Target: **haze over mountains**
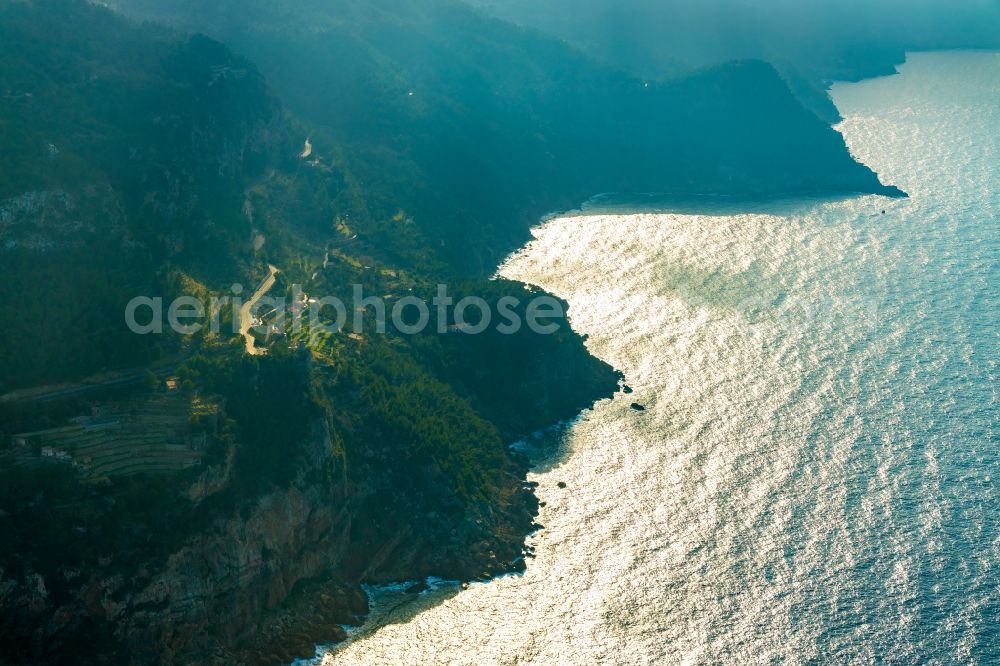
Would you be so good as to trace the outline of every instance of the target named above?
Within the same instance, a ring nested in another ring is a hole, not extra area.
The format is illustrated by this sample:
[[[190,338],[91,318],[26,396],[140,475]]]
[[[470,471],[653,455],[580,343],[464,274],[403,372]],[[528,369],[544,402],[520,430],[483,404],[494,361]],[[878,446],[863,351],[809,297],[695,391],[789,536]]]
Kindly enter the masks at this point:
[[[609,62],[638,66],[650,73],[673,73],[735,59],[754,58],[795,65],[804,71],[832,78],[862,74],[879,60],[907,49],[933,49],[995,47],[1000,41],[1000,3],[991,0],[685,0],[469,0],[474,4],[515,23],[535,27],[562,37]]]
[[[523,544],[538,509],[524,458],[509,450],[510,441],[574,415],[617,389],[619,374],[587,353],[583,340],[566,326],[553,336],[483,334],[359,335],[307,333],[270,343],[268,355],[247,357],[240,336],[226,332],[139,338],[123,328],[124,303],[136,295],[229,296],[234,281],[253,287],[274,263],[282,270],[274,292],[291,297],[293,282],[320,296],[346,296],[354,283],[393,302],[405,293],[430,299],[441,282],[454,294],[527,300],[533,289],[492,277],[499,261],[525,241],[540,217],[608,191],[742,198],[800,195],[901,194],[850,155],[841,135],[802,104],[776,68],[750,47],[701,61],[706,67],[656,81],[628,62],[503,21],[451,0],[116,0],[112,9],[79,0],[10,0],[0,3],[0,314],[19,328],[0,348],[0,517],[9,536],[0,552],[0,645],[16,664],[58,661],[85,649],[129,661],[198,663],[207,652],[273,647],[290,659],[333,637],[366,610],[359,583],[436,576],[467,579],[523,568]],[[163,441],[143,442],[145,459],[115,436],[117,420],[157,413]],[[317,579],[337,588],[331,616],[305,630],[295,609]],[[107,389],[105,373],[144,378]],[[55,383],[72,397],[39,400]],[[105,453],[108,467],[86,467]],[[57,455],[77,466],[51,467]],[[169,466],[181,446],[183,466]]]
[[[1000,47],[1000,2],[993,0],[494,0],[469,0],[474,4],[501,18],[561,37],[597,59],[655,80],[677,76],[694,69],[736,59],[750,58],[763,59],[775,65],[809,106],[832,122],[839,116],[823,92],[827,81],[838,79],[849,80],[892,72],[907,50]]]
[[[223,652],[248,651],[253,659],[273,664],[311,654],[314,644],[342,636],[339,624],[355,622],[367,610],[361,580],[400,580],[434,574],[465,579],[515,568],[538,505],[524,478],[528,463],[507,448],[511,440],[572,415],[615,390],[619,375],[585,351],[582,340],[565,325],[554,335],[483,333],[376,334],[370,320],[363,334],[308,332],[269,341],[266,356],[248,356],[225,307],[219,332],[139,336],[124,327],[125,305],[133,297],[193,296],[209,311],[209,296],[229,296],[234,283],[253,288],[272,262],[282,269],[273,293],[291,299],[293,282],[316,294],[349,302],[353,284],[393,304],[403,293],[431,298],[442,281],[453,297],[518,298],[522,315],[530,294],[523,284],[479,278],[446,261],[433,217],[418,226],[403,208],[418,200],[363,161],[343,154],[367,155],[363,136],[341,148],[318,134],[312,156],[301,157],[303,142],[314,130],[289,114],[254,64],[214,39],[131,22],[105,8],[77,0],[0,2],[0,303],[0,310],[18,329],[0,344],[0,661],[7,663],[203,663]],[[310,594],[334,595],[327,616],[308,612]],[[397,168],[419,193],[436,189],[408,168]]]
[[[444,254],[460,251],[466,268],[490,273],[498,259],[524,238],[524,232],[541,214],[574,206],[593,194],[611,191],[763,195],[781,192],[880,190],[865,168],[852,164],[840,138],[798,105],[771,67],[760,63],[728,64],[663,86],[597,63],[554,38],[487,18],[463,3],[446,0],[398,1],[196,2],[185,0],[119,0],[117,6],[125,11],[219,39],[257,63],[269,83],[293,112],[325,131],[327,140],[345,151],[368,188],[389,192],[436,244],[444,240]]]
[[[774,193],[886,191],[872,172],[851,159],[840,136],[799,105],[771,67],[758,61],[726,64],[660,86],[591,61],[555,39],[516,28],[449,0],[395,1],[212,2],[124,0],[119,8],[223,41],[200,38],[189,41],[162,28],[116,29],[94,12],[82,13],[77,2],[11,2],[5,13],[5,61],[0,69],[6,157],[0,195],[9,199],[8,258],[22,266],[7,283],[12,295],[2,301],[28,323],[54,315],[71,320],[76,303],[95,302],[76,316],[101,331],[95,346],[63,326],[51,326],[52,339],[11,341],[14,351],[0,361],[8,386],[72,376],[148,356],[148,343],[106,329],[123,303],[122,287],[164,284],[163,261],[228,281],[244,266],[254,232],[271,239],[264,251],[278,257],[280,237],[299,232],[322,244],[332,234],[331,219],[349,217],[369,251],[399,264],[489,276],[502,256],[522,243],[541,214],[578,205],[592,195],[610,191],[767,196]],[[61,254],[63,283],[43,301],[29,285],[42,283],[32,243]],[[104,250],[123,275],[111,282],[87,273]],[[305,137],[313,139],[315,168],[295,161]],[[50,192],[45,198],[16,199],[28,192]],[[244,214],[246,201],[257,207],[255,221]],[[153,270],[134,270],[146,255]],[[123,235],[129,244],[123,253],[114,249]],[[46,221],[41,227],[31,221],[39,210]],[[66,18],[81,15],[79,32]],[[71,363],[57,357],[74,348]],[[394,222],[400,211],[412,224]],[[81,256],[85,236],[91,253]]]

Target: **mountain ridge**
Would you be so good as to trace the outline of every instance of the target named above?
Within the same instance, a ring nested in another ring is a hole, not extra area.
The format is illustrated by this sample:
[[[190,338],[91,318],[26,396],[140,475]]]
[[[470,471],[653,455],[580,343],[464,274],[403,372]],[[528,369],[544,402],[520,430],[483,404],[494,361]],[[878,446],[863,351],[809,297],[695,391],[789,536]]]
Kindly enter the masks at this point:
[[[842,137],[798,103],[771,65],[727,63],[670,83],[649,82],[598,64],[554,38],[491,19],[461,3],[442,0],[418,3],[303,3],[294,7],[268,0],[237,8],[235,3],[150,2],[123,0],[117,6],[130,14],[209,34],[253,58],[294,113],[324,131],[329,141],[344,148],[370,188],[390,192],[433,246],[445,242],[444,259],[466,272],[490,275],[498,261],[528,239],[527,230],[545,213],[574,207],[598,192],[681,191],[749,196],[799,192],[900,194],[850,157]]]
[[[327,11],[330,3],[238,3],[249,58],[214,38],[131,21],[79,0],[27,0],[0,6],[0,141],[6,158],[0,205],[0,255],[9,274],[0,290],[0,307],[29,334],[5,338],[0,363],[7,388],[80,378],[103,369],[146,364],[145,380],[51,401],[0,401],[0,522],[8,537],[0,550],[0,649],[12,663],[189,663],[286,661],[343,634],[338,625],[361,620],[366,607],[359,583],[437,576],[473,580],[523,569],[538,504],[526,475],[529,462],[507,445],[616,394],[622,376],[587,353],[584,340],[563,325],[554,335],[464,335],[451,320],[446,334],[305,333],[270,343],[267,356],[247,356],[225,310],[222,331],[141,339],[122,327],[123,303],[136,294],[230,296],[232,283],[256,283],[272,263],[282,268],[274,292],[291,299],[293,284],[348,301],[352,284],[392,301],[407,293],[429,301],[440,282],[456,297],[517,298],[521,315],[536,289],[493,277],[498,260],[522,243],[541,215],[610,188],[674,185],[695,193],[718,186],[732,194],[810,189],[891,193],[871,171],[851,160],[840,136],[796,103],[772,67],[760,62],[733,63],[662,88],[590,63],[554,40],[534,36],[445,3],[344,2],[314,33],[273,30],[275,25],[315,26],[308,11]],[[236,4],[180,5],[228,20]],[[324,599],[331,612],[315,623],[305,617],[313,599]],[[279,76],[294,109],[271,86]]]

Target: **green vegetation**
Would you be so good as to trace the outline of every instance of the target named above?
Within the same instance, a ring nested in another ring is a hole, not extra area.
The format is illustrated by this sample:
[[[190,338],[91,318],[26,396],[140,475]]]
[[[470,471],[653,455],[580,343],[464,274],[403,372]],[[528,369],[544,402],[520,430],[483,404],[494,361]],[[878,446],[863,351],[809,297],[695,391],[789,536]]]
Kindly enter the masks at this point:
[[[760,62],[724,65],[668,84],[646,81],[596,64],[559,41],[485,17],[465,5],[449,0],[395,1],[347,0],[286,3],[269,1],[124,0],[126,10],[214,36],[255,60],[289,108],[316,127],[312,134],[316,155],[344,154],[359,182],[364,182],[367,219],[351,221],[382,252],[392,249],[419,266],[432,247],[450,264],[475,275],[491,275],[499,258],[525,240],[527,229],[546,213],[575,206],[590,196],[605,192],[717,193],[751,196],[808,191],[827,192],[884,191],[873,173],[850,158],[841,136],[799,104],[773,68]],[[400,208],[405,209],[412,228],[389,222]]]
[[[11,434],[54,428],[109,402],[111,389],[53,399],[0,401],[0,531],[0,577],[28,589],[35,573],[53,590],[27,617],[0,614],[0,643],[27,631],[34,641],[24,660],[68,649],[94,629],[90,580],[120,574],[126,591],[142,589],[184,547],[226,525],[245,530],[259,506],[295,493],[344,518],[313,533],[313,514],[302,519],[311,538],[344,538],[347,561],[321,563],[352,581],[378,566],[393,574],[473,576],[511,564],[538,507],[523,479],[528,464],[506,447],[517,436],[571,416],[614,389],[618,374],[587,354],[580,338],[565,326],[554,335],[446,332],[406,336],[304,331],[270,345],[266,356],[246,356],[240,339],[230,333],[141,337],[124,328],[123,307],[132,296],[229,295],[234,282],[253,288],[272,262],[282,269],[275,295],[302,283],[308,293],[350,300],[353,283],[392,302],[410,293],[429,301],[444,281],[453,297],[518,298],[520,316],[534,290],[505,280],[489,280],[499,258],[522,242],[539,215],[611,189],[764,194],[791,191],[882,191],[875,175],[849,158],[841,137],[798,104],[772,68],[756,61],[727,65],[666,85],[650,84],[593,63],[557,41],[485,18],[459,4],[441,1],[167,2],[124,2],[221,38],[257,60],[298,120],[272,95],[255,65],[207,36],[186,37],[152,25],[136,25],[84,0],[33,0],[0,4],[0,310],[13,327],[0,342],[0,391],[80,379],[98,371],[133,367],[119,393],[145,404],[142,430],[120,440],[68,431],[60,446],[90,456],[100,475],[41,458],[42,440],[12,452]],[[306,543],[284,552],[260,551],[269,575],[320,575]],[[163,616],[206,613],[249,592],[228,578],[206,592],[205,608],[192,609],[182,592]],[[165,373],[176,374],[186,410],[156,409]],[[403,535],[415,535],[399,568],[380,555]],[[271,597],[239,613],[249,631]],[[82,613],[87,618],[62,633],[50,619]],[[196,434],[205,438],[197,454],[172,448]],[[180,641],[174,627],[148,629]],[[307,136],[314,152],[300,157]],[[212,624],[192,614],[191,626]]]
[[[228,350],[221,353],[197,356],[186,363],[180,370],[180,376],[185,380],[212,393],[226,396],[226,413],[230,421],[236,453],[234,468],[228,491],[236,505],[272,489],[290,484],[300,464],[298,457],[302,446],[310,436],[309,430],[315,420],[325,418],[314,396],[308,356],[279,354],[261,357],[244,356],[240,350]]]
[[[14,244],[3,252],[15,269],[0,298],[4,311],[18,314],[24,330],[43,333],[11,340],[0,359],[7,387],[79,377],[105,367],[142,364],[183,347],[191,356],[177,372],[182,390],[220,397],[225,412],[201,463],[170,482],[151,484],[148,490],[172,507],[194,475],[234,454],[224,489],[197,506],[178,509],[178,522],[240,508],[265,493],[296,483],[303,447],[318,422],[327,422],[335,457],[345,455],[353,482],[392,487],[393,506],[415,516],[442,501],[457,510],[474,503],[496,506],[510,478],[506,445],[515,435],[576,411],[613,384],[614,373],[588,356],[568,329],[555,336],[437,335],[357,341],[342,335],[315,336],[307,330],[297,353],[278,343],[265,358],[248,358],[228,336],[143,338],[127,332],[120,322],[125,300],[135,294],[193,294],[204,300],[238,280],[257,280],[269,259],[284,267],[277,291],[296,281],[331,295],[355,282],[376,293],[399,294],[411,289],[430,298],[438,281],[450,276],[457,295],[529,296],[520,284],[455,277],[428,234],[447,227],[418,225],[406,206],[432,211],[442,204],[410,200],[409,189],[381,179],[361,196],[357,180],[327,133],[314,140],[318,160],[307,164],[296,158],[298,137],[305,135],[268,94],[253,66],[206,37],[184,38],[154,27],[130,27],[104,9],[68,0],[41,0],[2,8],[3,90],[32,93],[0,115],[7,133],[1,139],[16,153],[3,196],[45,191],[47,199],[13,209],[3,233]],[[90,406],[85,401],[15,414],[3,426],[7,433],[61,425]],[[593,373],[580,385],[547,388],[537,369],[556,354],[576,358]],[[111,447],[106,467],[110,473],[147,471],[139,442],[135,449]],[[56,221],[41,245],[29,243],[39,218]],[[138,387],[156,386],[156,375],[139,373]],[[251,231],[267,238],[263,248],[254,251]],[[62,259],[60,272],[37,258]],[[173,545],[189,531],[177,527]],[[562,399],[538,400],[540,391]],[[375,167],[362,159],[360,173]],[[372,455],[385,463],[373,468]]]
[[[106,10],[75,0],[37,0],[0,7],[0,141],[5,157],[0,169],[0,251],[13,276],[0,285],[0,314],[43,336],[9,335],[0,368],[5,388],[69,379],[105,368],[139,365],[176,348],[182,341],[136,337],[123,329],[120,314],[131,295],[173,295],[178,272],[214,289],[259,276],[264,260],[288,269],[324,245],[350,243],[350,254],[440,277],[492,274],[498,259],[521,243],[539,215],[608,191],[755,194],[798,191],[882,190],[873,174],[850,158],[839,135],[799,105],[772,67],[756,61],[723,66],[666,84],[648,83],[591,62],[557,41],[482,17],[462,5],[441,0],[403,3],[337,2],[272,3],[126,2],[122,6],[220,37],[259,61],[271,84],[309,125],[292,120],[270,93],[255,65],[206,37],[184,37],[150,25],[129,26]],[[297,157],[307,135],[315,147],[308,161]],[[351,238],[337,229],[347,222]]]
[[[705,0],[695,3],[627,0],[467,0],[492,15],[560,37],[599,60],[652,80],[676,78],[699,68],[746,58],[764,59],[776,66],[802,103],[833,123],[840,115],[826,93],[830,81],[892,74],[908,52],[913,50],[1000,47],[1000,5],[979,0],[846,2],[839,0],[770,0],[764,3],[735,0]]]
[[[257,180],[284,144],[280,107],[267,93],[254,67],[205,37],[184,38],[153,27],[132,28],[103,8],[69,0],[44,0],[0,5],[0,143],[0,251],[6,276],[0,285],[0,314],[17,326],[6,336],[0,359],[0,379],[8,387],[73,378],[104,368],[142,364],[178,342],[135,337],[123,325],[124,304],[135,295],[172,295],[169,290],[179,270],[213,284],[243,278],[251,252],[251,224],[242,211],[244,189]]]
[[[166,477],[127,478],[100,485],[86,484],[68,465],[53,465],[36,468],[0,470],[0,507],[5,537],[0,545],[0,560],[9,579],[34,571],[53,581],[62,580],[61,570],[96,568],[99,558],[114,558],[116,569],[126,572],[143,563],[150,563],[169,554],[189,532],[183,526],[191,508],[189,503],[175,491],[174,481]]]
[[[352,454],[361,453],[377,457],[387,477],[382,483],[395,494],[411,500],[426,493],[446,497],[453,494],[464,503],[473,499],[495,504],[506,459],[505,444],[495,426],[485,420],[447,386],[430,375],[406,355],[374,338],[357,356],[350,358],[326,389]],[[425,507],[408,507],[414,513]]]
[[[80,473],[69,464],[59,462],[10,465],[13,453],[9,452],[0,466],[0,520],[5,536],[0,551],[0,566],[9,577],[32,571],[59,581],[65,569],[97,568],[99,559],[114,560],[114,570],[133,576],[137,566],[151,567],[181,546],[190,535],[272,490],[290,484],[300,463],[298,456],[311,420],[321,415],[310,397],[308,365],[300,357],[246,357],[234,352],[197,357],[181,370],[183,376],[206,387],[226,392],[228,419],[216,424],[215,405],[195,395],[171,396],[146,395],[132,411],[139,410],[144,429],[133,434],[121,433],[121,443],[110,447],[106,463],[97,458],[109,442],[91,441],[71,428],[45,443],[82,457],[93,456],[94,473]],[[191,428],[207,434],[203,464],[170,475],[158,474],[144,457],[141,445],[134,440],[157,435],[151,423],[158,419],[170,424],[189,423]],[[220,464],[230,447],[236,447],[235,461],[224,491],[194,503],[186,496],[187,487],[203,473],[207,464]],[[125,466],[146,466],[145,473],[126,472]],[[187,405],[182,414],[170,405]]]

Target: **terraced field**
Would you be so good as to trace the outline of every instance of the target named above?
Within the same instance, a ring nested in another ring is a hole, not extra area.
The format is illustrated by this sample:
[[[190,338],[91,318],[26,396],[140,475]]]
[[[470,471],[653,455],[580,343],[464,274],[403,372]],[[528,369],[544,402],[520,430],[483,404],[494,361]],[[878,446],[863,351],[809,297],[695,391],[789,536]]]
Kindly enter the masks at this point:
[[[84,476],[93,479],[140,474],[158,474],[173,473],[197,465],[204,455],[205,428],[211,428],[219,406],[211,400],[177,394],[161,396],[148,400],[101,406],[89,417],[75,419],[72,425],[54,429],[16,435],[14,440],[23,442],[19,455],[14,456],[12,464],[29,464],[40,459],[74,464]],[[190,427],[193,422],[207,425]]]

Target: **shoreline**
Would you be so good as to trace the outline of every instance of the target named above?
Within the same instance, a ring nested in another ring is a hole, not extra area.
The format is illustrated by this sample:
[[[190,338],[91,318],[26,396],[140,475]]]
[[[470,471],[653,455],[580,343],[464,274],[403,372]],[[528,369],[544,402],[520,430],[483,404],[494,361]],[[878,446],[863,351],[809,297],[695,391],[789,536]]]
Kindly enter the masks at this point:
[[[868,196],[881,197],[896,200],[911,198],[909,194],[895,185],[884,186],[882,191],[859,190],[853,191],[825,190],[784,191],[756,194],[730,194],[719,192],[711,192],[696,194],[666,191],[662,192],[621,193],[615,192],[600,193],[589,198],[577,207],[548,213],[542,216],[534,228],[557,218],[597,215],[656,213],[688,214],[684,208],[717,204],[720,208],[731,207],[735,209],[717,213],[726,215],[747,212],[764,212],[761,208],[778,204],[788,204],[812,201],[819,203],[830,203]],[[698,214],[712,215],[714,211],[698,210]],[[647,210],[641,206],[654,206]]]
[[[425,631],[433,625],[438,624],[434,621],[438,620],[439,614],[432,611],[424,620],[419,619],[415,622],[414,631],[407,630],[399,633],[401,637],[410,637],[417,631],[421,630]],[[472,655],[476,654],[478,640],[476,639],[482,634],[467,634],[462,632],[462,625],[458,624],[454,630],[456,639],[462,639],[464,644],[468,646],[467,648]],[[509,602],[512,597],[504,597],[496,594],[497,599],[493,599],[494,595],[491,592],[488,596],[492,597],[488,601],[488,603],[481,606],[477,606],[474,608],[482,608],[484,614],[488,614],[492,607],[494,613],[499,610],[504,610],[507,606],[500,602],[508,601]],[[473,618],[471,612],[474,607],[470,604],[464,606],[465,614],[469,616],[468,619],[471,622]],[[873,201],[866,198],[860,200],[860,206],[865,207],[869,206]],[[545,594],[549,592],[549,590],[540,585],[540,594]],[[482,642],[479,647],[480,650],[482,645],[487,643],[488,640],[485,636],[487,635],[482,635],[483,637]],[[379,649],[379,639],[375,639],[373,643],[374,647]],[[549,220],[556,219],[560,215],[555,214],[545,219]],[[522,589],[517,596],[523,598],[525,590]],[[399,642],[400,649],[404,648],[405,643]],[[859,224],[865,224],[864,220],[859,220]],[[335,658],[331,660],[333,663],[337,663],[337,659]],[[540,619],[544,620],[545,615],[540,615]],[[666,608],[677,607],[672,604]],[[584,460],[581,464],[586,464],[585,455]],[[463,617],[459,616],[457,619],[461,621]],[[382,643],[388,643],[388,640],[383,640]],[[442,642],[443,645],[448,646],[447,643]],[[577,523],[580,521],[577,520],[572,523]],[[547,655],[551,657],[551,651]],[[554,603],[558,603],[558,598]],[[395,636],[395,631],[391,633]],[[393,641],[395,642],[396,640],[394,636]],[[565,279],[565,274],[563,274],[563,278]],[[455,653],[453,645],[453,654]],[[875,610],[881,610],[881,606],[880,608]],[[795,612],[793,608],[791,612]],[[443,631],[441,635],[445,635]],[[835,621],[838,618],[834,617]]]
[[[528,480],[528,474],[542,461],[530,456],[531,440],[538,434],[571,427],[588,410],[602,400],[624,395],[628,382],[621,369],[609,365],[617,379],[614,391],[608,395],[598,395],[572,414],[558,417],[547,425],[533,432],[522,433],[508,445],[512,461],[520,467],[518,474],[521,484],[531,486],[528,494],[534,505],[531,522],[527,529],[517,532],[520,537],[508,539],[505,545],[509,548],[525,548],[527,538],[543,528],[534,521],[538,516],[538,498],[533,485]],[[306,666],[324,663],[325,655],[334,654],[353,641],[373,634],[389,621],[378,623],[379,612],[372,607],[379,602],[368,590],[403,590],[417,586],[433,577],[387,582],[375,585],[358,582],[358,589],[365,590],[369,603],[368,612],[359,618],[361,623],[349,625],[338,624],[337,638],[314,641],[315,654],[311,657],[302,656],[290,663]],[[719,202],[735,205],[760,205],[813,199],[819,202],[831,202],[866,196],[880,196],[897,199],[909,197],[906,193],[893,186],[887,188],[900,192],[900,196],[876,192],[786,192],[754,197],[719,194],[702,194],[671,197],[670,193],[652,193],[626,196],[665,200],[673,204]],[[553,220],[568,216],[630,214],[642,213],[634,204],[614,204],[622,208],[595,209],[602,201],[622,195],[605,193],[592,196],[575,209],[549,213],[538,217],[538,222],[529,228],[529,232]],[[524,568],[508,566],[496,569],[487,577],[442,577],[437,580],[454,582],[451,592],[458,594],[471,584],[486,584],[509,575],[522,575]],[[505,264],[517,253],[523,251],[528,243],[524,243],[504,257],[495,268],[494,277],[498,277]],[[576,331],[568,319],[571,334],[584,343],[586,353],[590,360],[604,364],[608,363],[586,349],[584,336]],[[416,593],[403,603],[412,604],[436,588],[431,587]],[[525,549],[521,563],[525,567],[534,554]],[[398,604],[383,612],[388,616],[402,604]],[[537,454],[550,455],[552,451],[533,451]],[[377,625],[368,624],[375,613]],[[652,212],[666,213],[669,211],[657,210]]]

